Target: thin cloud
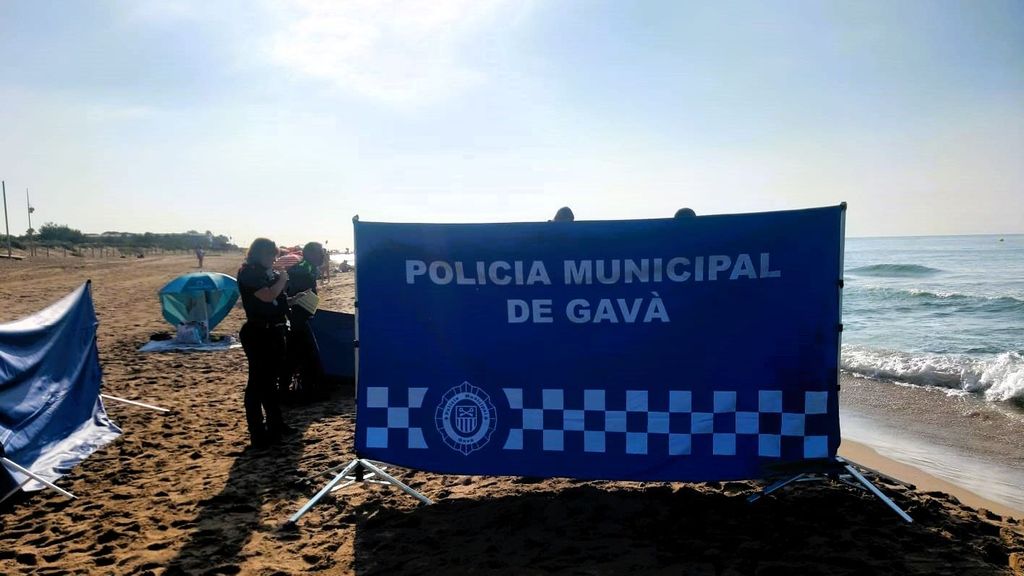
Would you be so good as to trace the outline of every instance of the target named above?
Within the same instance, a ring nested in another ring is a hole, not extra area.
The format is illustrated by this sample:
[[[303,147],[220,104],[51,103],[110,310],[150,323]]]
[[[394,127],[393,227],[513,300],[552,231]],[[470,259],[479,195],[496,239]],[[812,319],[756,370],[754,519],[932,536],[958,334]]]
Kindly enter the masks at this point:
[[[299,75],[328,82],[339,89],[395,104],[406,104],[440,99],[481,83],[485,78],[483,71],[475,68],[463,57],[470,37],[495,21],[506,0],[354,0],[343,2],[332,0],[292,0],[288,10],[290,22],[275,35],[271,43],[271,56],[275,62],[292,70]]]

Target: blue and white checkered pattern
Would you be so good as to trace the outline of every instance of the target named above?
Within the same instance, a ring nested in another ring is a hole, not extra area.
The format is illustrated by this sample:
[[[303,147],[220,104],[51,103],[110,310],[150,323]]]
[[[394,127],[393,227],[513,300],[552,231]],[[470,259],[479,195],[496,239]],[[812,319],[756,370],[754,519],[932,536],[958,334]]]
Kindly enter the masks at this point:
[[[422,428],[410,426],[410,411],[421,409],[428,388],[408,388],[406,398],[395,398],[393,403],[389,401],[389,389],[385,387],[368,387],[366,391],[367,418],[379,426],[367,426],[365,442],[367,448],[387,448],[401,445],[400,438],[404,436],[406,447],[410,449],[428,449]],[[398,390],[396,395],[402,395]]]
[[[529,391],[532,402],[524,400],[524,390],[505,388],[504,392],[514,413],[521,413],[521,425],[513,421],[503,449],[521,450],[530,445],[554,452],[622,453],[641,455],[663,453],[682,456],[696,454],[722,456],[755,455],[765,458],[823,458],[828,456],[828,391],[790,392],[786,398],[780,390],[752,390],[739,397],[737,391],[660,391],[654,395],[645,390],[627,390],[624,395],[607,393],[603,390],[586,390],[569,393],[560,389],[546,389]]]

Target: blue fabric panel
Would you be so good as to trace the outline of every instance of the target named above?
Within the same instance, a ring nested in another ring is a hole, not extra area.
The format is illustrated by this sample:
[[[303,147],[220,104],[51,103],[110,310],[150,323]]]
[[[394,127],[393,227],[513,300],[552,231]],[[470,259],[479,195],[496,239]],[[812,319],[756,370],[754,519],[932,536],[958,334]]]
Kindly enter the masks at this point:
[[[336,378],[355,379],[354,332],[355,320],[353,315],[325,310],[318,310],[310,320],[309,324],[314,336],[319,354],[321,366],[326,376]]]
[[[90,286],[87,282],[71,294],[41,312],[17,321],[0,325],[0,441],[8,458],[52,482],[94,451],[120,434],[120,429],[108,419],[99,395],[102,376],[96,342],[97,323],[90,292]],[[39,489],[40,485],[32,483],[25,489]]]
[[[839,444],[838,387],[841,257],[844,207],[657,220],[492,224],[356,224],[360,349],[355,450],[362,456],[412,468],[447,473],[646,480],[695,481],[766,477],[797,461],[834,457]]]

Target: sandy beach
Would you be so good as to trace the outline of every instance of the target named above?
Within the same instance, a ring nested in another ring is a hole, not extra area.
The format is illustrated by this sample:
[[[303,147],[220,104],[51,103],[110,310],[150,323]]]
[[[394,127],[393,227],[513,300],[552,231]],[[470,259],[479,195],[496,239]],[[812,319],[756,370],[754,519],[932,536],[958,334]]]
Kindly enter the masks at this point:
[[[744,498],[758,489],[758,483],[662,484],[451,476],[396,470],[397,475],[438,503],[426,508],[398,492],[378,487],[352,489],[327,500],[302,519],[297,530],[282,530],[283,522],[328,479],[322,473],[351,459],[354,404],[339,391],[319,404],[289,407],[285,416],[301,433],[270,456],[249,453],[241,401],[247,371],[242,350],[213,353],[142,354],[136,351],[152,334],[171,330],[159,315],[156,291],[171,278],[195,268],[195,258],[180,255],[127,259],[52,258],[0,263],[0,323],[38,310],[92,278],[106,393],[167,407],[169,415],[108,403],[108,412],[125,433],[59,481],[80,498],[72,501],[47,491],[20,497],[0,508],[0,573],[5,574],[399,574],[541,574],[1024,574],[1024,511],[980,496],[950,481],[886,457],[860,443],[845,440],[840,454],[895,479],[877,478],[879,485],[916,519],[908,526],[869,494],[840,485],[803,485],[750,505]],[[345,274],[325,285],[322,308],[353,311],[353,277]],[[208,254],[207,269],[234,274],[240,255]],[[244,316],[237,309],[214,332],[236,335]]]

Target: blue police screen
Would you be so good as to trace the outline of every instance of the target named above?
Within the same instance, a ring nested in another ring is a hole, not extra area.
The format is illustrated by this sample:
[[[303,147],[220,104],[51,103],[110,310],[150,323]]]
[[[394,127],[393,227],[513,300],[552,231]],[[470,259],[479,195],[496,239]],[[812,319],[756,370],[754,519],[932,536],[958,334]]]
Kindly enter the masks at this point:
[[[839,445],[838,384],[843,206],[792,211],[652,220],[491,224],[406,224],[355,222],[359,353],[356,450],[360,456],[411,468],[444,473],[673,481],[701,481],[767,477],[793,462],[833,458]]]

